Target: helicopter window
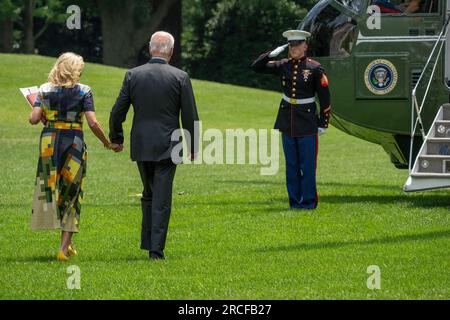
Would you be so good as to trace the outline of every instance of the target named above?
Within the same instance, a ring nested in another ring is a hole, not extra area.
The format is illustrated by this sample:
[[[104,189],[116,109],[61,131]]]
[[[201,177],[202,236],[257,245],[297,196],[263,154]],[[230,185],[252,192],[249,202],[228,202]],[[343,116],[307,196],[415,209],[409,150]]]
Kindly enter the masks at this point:
[[[381,13],[392,14],[413,14],[434,13],[438,13],[438,0],[372,0],[372,4],[379,6]]]
[[[310,32],[312,35],[309,41],[309,55],[315,57],[348,57],[350,54],[357,39],[357,34],[356,21],[331,6],[324,6],[316,14],[306,18],[300,29]]]
[[[359,12],[362,7],[363,1],[364,0],[336,0],[344,6],[355,12]]]

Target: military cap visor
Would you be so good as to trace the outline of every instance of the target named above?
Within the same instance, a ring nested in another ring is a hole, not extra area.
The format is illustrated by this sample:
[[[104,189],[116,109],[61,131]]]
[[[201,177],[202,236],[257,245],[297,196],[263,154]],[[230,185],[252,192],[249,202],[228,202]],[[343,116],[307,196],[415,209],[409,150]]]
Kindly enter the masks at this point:
[[[292,41],[288,41],[288,43],[290,46],[294,46],[302,44],[307,40],[290,40]]]

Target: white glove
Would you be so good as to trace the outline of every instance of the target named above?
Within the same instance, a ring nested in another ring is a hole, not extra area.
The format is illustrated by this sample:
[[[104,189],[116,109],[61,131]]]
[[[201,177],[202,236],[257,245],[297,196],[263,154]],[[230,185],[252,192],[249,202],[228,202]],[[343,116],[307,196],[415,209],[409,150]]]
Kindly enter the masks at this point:
[[[269,55],[270,59],[271,58],[278,56],[281,53],[287,48],[289,44],[285,44],[285,45],[279,47],[272,51]]]
[[[318,130],[319,136],[325,134],[326,132],[326,128],[323,128],[319,127]]]

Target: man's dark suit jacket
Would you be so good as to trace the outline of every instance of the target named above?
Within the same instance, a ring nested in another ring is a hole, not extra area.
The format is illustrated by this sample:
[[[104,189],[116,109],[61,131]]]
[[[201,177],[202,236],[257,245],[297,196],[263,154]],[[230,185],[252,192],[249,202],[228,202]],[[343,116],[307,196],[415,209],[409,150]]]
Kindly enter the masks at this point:
[[[131,103],[134,109],[134,114],[131,132],[131,160],[136,161],[159,161],[171,158],[172,149],[179,142],[171,142],[171,136],[173,131],[180,128],[180,111],[183,129],[188,130],[191,136],[190,154],[195,152],[194,122],[199,120],[190,78],[187,73],[172,66],[162,59],[158,58],[153,58],[146,64],[127,71],[120,93],[110,114],[110,139],[112,143],[123,144],[124,137],[122,124],[125,120]]]

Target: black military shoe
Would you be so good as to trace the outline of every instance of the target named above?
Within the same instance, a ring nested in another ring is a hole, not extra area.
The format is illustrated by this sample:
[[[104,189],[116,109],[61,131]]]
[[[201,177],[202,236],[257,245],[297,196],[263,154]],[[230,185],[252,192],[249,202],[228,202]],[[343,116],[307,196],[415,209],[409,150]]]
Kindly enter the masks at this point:
[[[149,251],[149,256],[150,260],[165,260],[164,254]]]

